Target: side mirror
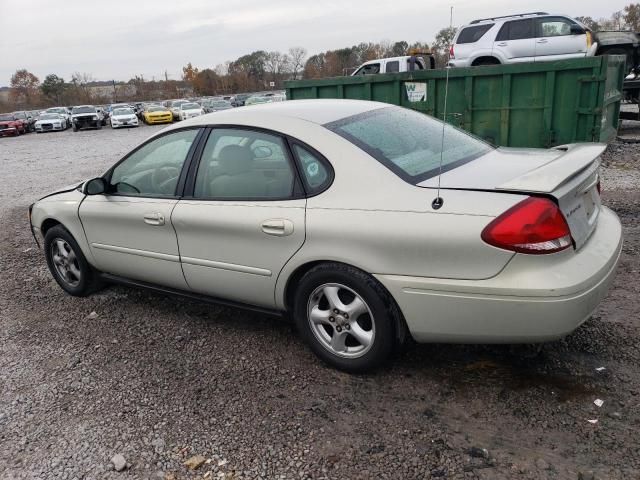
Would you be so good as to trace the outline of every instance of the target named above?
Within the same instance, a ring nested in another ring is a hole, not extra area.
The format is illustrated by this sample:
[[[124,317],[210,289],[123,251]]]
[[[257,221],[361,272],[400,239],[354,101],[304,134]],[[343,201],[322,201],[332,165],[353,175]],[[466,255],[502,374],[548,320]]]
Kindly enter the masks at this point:
[[[82,190],[84,194],[89,195],[97,195],[106,193],[107,189],[107,182],[101,177],[97,177],[86,182],[84,185]]]
[[[576,24],[571,24],[570,27],[570,33],[573,35],[580,35],[585,34],[585,30],[580,26]]]

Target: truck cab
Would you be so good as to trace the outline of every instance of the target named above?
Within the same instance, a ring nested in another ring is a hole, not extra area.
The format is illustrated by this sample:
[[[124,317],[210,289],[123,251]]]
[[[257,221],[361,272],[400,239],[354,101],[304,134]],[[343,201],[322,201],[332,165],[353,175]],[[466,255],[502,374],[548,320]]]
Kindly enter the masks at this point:
[[[428,57],[430,61],[429,65],[423,56],[401,56],[399,57],[392,57],[372,60],[364,63],[355,70],[351,75],[352,76],[406,72],[410,71],[431,69],[435,67],[433,57]]]

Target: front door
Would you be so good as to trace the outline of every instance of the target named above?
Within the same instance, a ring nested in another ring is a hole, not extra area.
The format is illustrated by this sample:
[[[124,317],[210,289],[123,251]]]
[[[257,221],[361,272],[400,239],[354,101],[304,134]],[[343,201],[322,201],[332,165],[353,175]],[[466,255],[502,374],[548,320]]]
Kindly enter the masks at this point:
[[[305,212],[306,202],[285,139],[274,134],[239,128],[212,129],[203,151],[195,178],[192,195],[179,201],[172,214],[172,220],[178,236],[183,271],[189,287],[197,292],[225,299],[267,307],[275,306],[274,294],[277,277],[285,264],[303,244],[305,237]]]
[[[171,132],[154,139],[132,153],[114,167],[108,178],[110,187],[108,194],[87,196],[80,206],[79,213],[97,268],[104,272],[129,278],[180,289],[188,289],[180,265],[177,238],[170,221],[172,212],[177,203],[176,189],[181,172],[198,134],[198,128]]]
[[[587,40],[586,33],[578,34],[572,33],[571,29],[572,25],[578,26],[577,24],[564,17],[545,17],[536,20],[536,61],[542,61],[557,60],[580,57],[584,57],[587,52]]]

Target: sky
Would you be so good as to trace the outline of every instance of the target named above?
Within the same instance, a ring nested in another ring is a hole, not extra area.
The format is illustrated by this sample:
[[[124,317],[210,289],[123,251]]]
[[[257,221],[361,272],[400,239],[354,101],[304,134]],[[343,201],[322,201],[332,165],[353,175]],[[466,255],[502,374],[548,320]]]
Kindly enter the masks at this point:
[[[189,62],[200,68],[211,67],[255,50],[286,51],[289,47],[302,46],[311,54],[364,42],[392,41],[431,42],[438,30],[449,25],[450,6],[454,6],[453,22],[456,27],[476,18],[539,10],[576,16],[609,17],[614,11],[621,10],[631,0],[565,0],[561,2],[550,0],[341,0],[226,0],[109,0],[100,2],[93,0],[30,0],[26,2],[0,0],[0,86],[7,85],[16,69],[25,68],[43,80],[47,74],[54,73],[68,81],[74,72],[89,73],[96,80],[127,80],[136,75],[143,75],[145,79],[162,79],[166,69],[170,79],[180,79],[183,65]]]

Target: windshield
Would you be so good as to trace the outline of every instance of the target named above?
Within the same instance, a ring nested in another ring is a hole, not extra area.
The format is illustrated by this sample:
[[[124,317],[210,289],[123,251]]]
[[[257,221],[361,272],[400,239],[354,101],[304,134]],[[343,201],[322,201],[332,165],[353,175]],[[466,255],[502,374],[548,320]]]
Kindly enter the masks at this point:
[[[386,166],[403,179],[415,185],[438,174],[442,158],[442,172],[448,171],[489,152],[494,147],[450,125],[445,125],[443,138],[443,126],[442,122],[430,116],[400,107],[388,107],[369,111],[326,124],[325,127],[353,143]]]
[[[229,102],[223,101],[215,101],[210,103],[211,106],[220,108],[231,107],[231,105]]]
[[[16,119],[24,119],[26,118],[26,114],[23,112],[18,112],[14,114]]]
[[[199,104],[193,103],[185,103],[180,106],[181,109],[186,110],[199,109],[201,108]]]
[[[46,114],[41,114],[39,118],[41,120],[58,119],[60,118],[58,114],[54,113],[44,113]]]
[[[128,108],[118,108],[113,111],[113,115],[115,116],[124,115],[133,115],[134,113],[132,109]]]
[[[13,115],[9,114],[0,114],[0,121],[13,121],[14,119]]]
[[[161,112],[166,111],[166,108],[159,106],[149,106],[151,107],[147,107],[147,111],[150,112]]]
[[[78,107],[74,107],[72,111],[72,114],[96,113],[96,109],[93,107],[85,106],[82,106]]]
[[[62,108],[51,108],[47,110],[47,112],[58,113],[66,113],[64,109]]]

